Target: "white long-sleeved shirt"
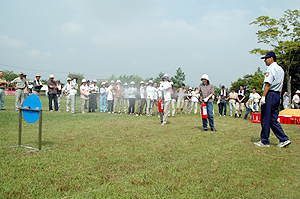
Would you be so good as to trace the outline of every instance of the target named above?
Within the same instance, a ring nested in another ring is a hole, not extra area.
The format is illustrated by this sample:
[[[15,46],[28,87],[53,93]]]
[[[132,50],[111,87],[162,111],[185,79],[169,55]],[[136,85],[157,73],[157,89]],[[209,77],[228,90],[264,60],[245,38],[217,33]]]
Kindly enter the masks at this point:
[[[155,95],[155,88],[152,86],[148,86],[147,89],[147,98],[153,100]]]
[[[170,101],[171,99],[171,83],[166,81],[167,82],[163,81],[165,82],[162,82],[159,88],[159,90],[161,90],[163,92],[164,96],[164,101]]]

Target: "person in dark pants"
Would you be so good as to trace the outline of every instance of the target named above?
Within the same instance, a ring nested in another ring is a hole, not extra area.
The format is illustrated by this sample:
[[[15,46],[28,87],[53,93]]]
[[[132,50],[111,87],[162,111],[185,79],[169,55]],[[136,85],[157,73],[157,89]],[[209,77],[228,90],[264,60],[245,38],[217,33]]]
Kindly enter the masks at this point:
[[[226,116],[227,108],[226,98],[228,97],[228,93],[225,89],[225,87],[223,84],[220,92],[219,90],[219,95],[218,97],[220,101],[219,106],[219,112],[220,116],[224,116]],[[223,114],[223,108],[224,110],[224,115]]]
[[[280,124],[277,120],[278,118],[280,101],[282,89],[284,78],[284,72],[282,68],[276,63],[276,56],[274,52],[267,52],[265,56],[261,58],[264,59],[266,65],[268,66],[264,81],[263,95],[260,102],[261,106],[261,124],[262,128],[261,133],[261,139],[259,142],[253,143],[257,146],[265,147],[269,147],[269,143],[270,127],[274,133],[279,140],[280,141],[277,147],[285,147],[291,144],[291,142],[288,137],[284,132]]]
[[[55,112],[56,111],[58,111],[57,93],[57,84],[54,80],[54,76],[52,75],[50,75],[49,78],[50,79],[47,83],[48,89],[49,107],[49,111],[51,112],[53,111],[52,100],[54,101]]]

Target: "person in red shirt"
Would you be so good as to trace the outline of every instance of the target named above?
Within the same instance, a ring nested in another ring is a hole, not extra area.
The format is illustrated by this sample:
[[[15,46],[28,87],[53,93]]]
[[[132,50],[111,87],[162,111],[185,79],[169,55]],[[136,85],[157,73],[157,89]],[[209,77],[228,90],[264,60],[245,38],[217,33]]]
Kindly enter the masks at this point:
[[[117,113],[122,114],[121,112],[122,104],[122,93],[123,87],[121,85],[121,81],[119,80],[118,79],[116,83],[118,84],[116,86],[112,87],[111,91],[114,93],[114,102],[113,111],[116,115],[116,110],[118,104],[119,106],[119,112]]]

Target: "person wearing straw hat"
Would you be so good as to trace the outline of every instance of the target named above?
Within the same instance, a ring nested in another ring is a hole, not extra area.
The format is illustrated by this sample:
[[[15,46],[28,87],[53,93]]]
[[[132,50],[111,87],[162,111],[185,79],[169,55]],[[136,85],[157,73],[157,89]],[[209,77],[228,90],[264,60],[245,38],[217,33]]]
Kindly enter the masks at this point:
[[[23,101],[24,97],[24,89],[26,88],[27,84],[26,80],[23,77],[23,72],[20,72],[19,75],[19,77],[15,78],[12,82],[11,80],[11,84],[15,90],[15,100],[16,98],[15,105],[15,110],[18,111],[22,106]]]
[[[71,100],[70,93],[71,88],[70,81],[71,83],[71,78],[67,78],[67,82],[64,87],[63,90],[63,92],[66,96],[66,110],[67,112],[70,111],[70,104]]]
[[[5,89],[8,84],[8,83],[4,77],[3,79],[3,71],[0,71],[0,110],[6,110],[4,109],[5,93]]]
[[[119,80],[116,81],[117,85],[113,86],[111,90],[114,94],[114,100],[113,111],[116,115],[117,109],[117,105],[119,108],[118,114],[123,114],[121,113],[122,103],[122,95],[123,87],[121,85],[121,81]]]
[[[106,112],[107,106],[107,90],[105,86],[106,86],[105,82],[103,82],[101,83],[100,94],[100,112]]]
[[[43,86],[41,81],[40,80],[41,76],[38,72],[38,74],[36,74],[36,77],[34,81],[33,82],[33,86],[32,93],[38,96],[39,98],[40,96],[40,91]]]
[[[166,125],[167,123],[168,116],[170,112],[171,96],[171,87],[170,78],[168,74],[164,74],[162,78],[163,81],[158,89],[158,91],[161,91],[163,96],[163,111],[164,115],[160,114],[161,125]]]
[[[140,84],[140,89],[139,87],[140,91],[139,94],[140,99],[138,99],[138,107],[136,112],[136,116],[140,116],[138,115],[142,116],[144,105],[145,107],[146,98],[145,100],[146,95],[145,97],[146,93],[146,89],[144,85],[145,85],[144,81],[141,81]]]
[[[97,85],[97,80],[93,80],[91,85],[89,87],[89,94],[90,92],[89,99],[89,112],[95,112],[95,109],[97,109],[97,98],[99,94],[99,87]]]
[[[84,79],[82,79],[82,85],[80,87],[80,92],[81,96],[80,94],[81,102],[81,111],[84,115],[85,111],[85,107],[87,106],[87,102],[89,98],[89,88],[87,87],[86,80]]]
[[[107,91],[107,108],[108,114],[112,113],[113,112],[114,96],[113,92],[111,90],[114,86],[115,83],[114,80],[111,80],[110,82],[110,86],[108,86]]]
[[[147,105],[145,106],[147,106],[146,111],[146,115],[148,116],[152,116],[153,106],[154,101],[155,89],[153,86],[153,82],[151,79],[148,84],[148,87],[146,89],[147,96],[146,101]]]
[[[130,84],[130,86],[128,90],[129,106],[128,110],[128,114],[134,115],[135,107],[136,98],[137,88],[135,88],[135,83],[133,80]]]
[[[77,81],[78,79],[76,75],[75,75],[70,83],[71,88],[70,89],[71,106],[71,113],[74,114],[75,114],[75,110],[77,95],[78,86]]]
[[[54,105],[55,111],[58,111],[57,93],[57,84],[55,80],[54,82],[54,76],[51,74],[49,77],[49,81],[47,82],[48,90],[49,106],[49,111],[52,112],[53,110],[53,106],[52,101],[54,101]]]

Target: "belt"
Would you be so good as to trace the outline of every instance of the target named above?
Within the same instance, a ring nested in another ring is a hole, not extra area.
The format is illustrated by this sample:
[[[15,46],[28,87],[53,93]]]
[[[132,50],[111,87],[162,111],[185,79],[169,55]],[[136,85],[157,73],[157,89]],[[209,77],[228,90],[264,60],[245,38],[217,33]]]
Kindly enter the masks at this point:
[[[272,92],[280,94],[280,91],[277,91],[269,90],[269,92]]]

